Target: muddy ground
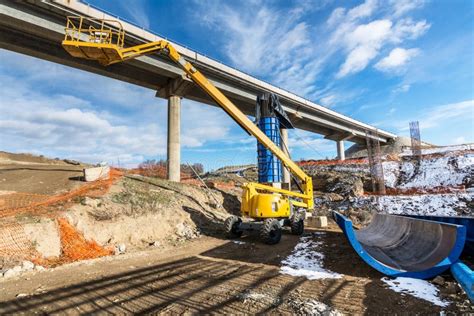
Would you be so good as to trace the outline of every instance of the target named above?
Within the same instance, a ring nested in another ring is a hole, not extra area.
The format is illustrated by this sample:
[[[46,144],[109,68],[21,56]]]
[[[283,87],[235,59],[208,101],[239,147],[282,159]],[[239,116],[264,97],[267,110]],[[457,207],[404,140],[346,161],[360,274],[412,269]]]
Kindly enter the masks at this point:
[[[243,237],[243,244],[219,238],[204,236],[176,247],[166,247],[67,265],[50,270],[26,274],[21,277],[2,281],[0,285],[0,314],[27,313],[115,313],[230,313],[277,313],[288,314],[301,313],[301,307],[313,300],[320,301],[346,314],[438,314],[442,309],[423,300],[389,290],[380,279],[384,276],[364,264],[347,243],[344,235],[332,224],[322,235],[316,235],[324,242],[322,251],[326,256],[324,263],[325,268],[344,274],[343,278],[312,280],[280,274],[280,261],[291,253],[299,238],[289,234],[284,235],[280,244],[273,246],[264,245],[254,236]],[[457,301],[442,310],[456,312],[467,311],[464,294],[456,294]],[[441,286],[441,297],[453,301],[452,297]]]

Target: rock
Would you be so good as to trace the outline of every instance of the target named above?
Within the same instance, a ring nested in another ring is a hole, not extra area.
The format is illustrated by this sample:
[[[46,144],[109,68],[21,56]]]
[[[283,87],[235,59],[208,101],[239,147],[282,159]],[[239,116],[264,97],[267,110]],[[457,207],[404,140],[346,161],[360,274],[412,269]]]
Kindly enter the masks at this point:
[[[46,270],[43,266],[37,265],[33,268],[37,271],[42,271]]]
[[[89,197],[85,197],[81,202],[81,204],[92,207],[93,208],[97,208],[98,204],[100,203],[100,199],[94,199]]]
[[[195,230],[189,226],[183,223],[178,223],[180,224],[176,225],[176,234],[177,236],[182,237],[186,239],[191,239],[197,237],[197,234]]]
[[[67,159],[62,160],[66,163],[73,165],[80,165],[80,162],[73,160]]]
[[[348,173],[346,172],[327,171],[323,171],[316,174],[313,178],[314,189],[320,191],[328,193],[335,193],[344,197],[355,196],[359,196],[363,195],[364,191],[364,187],[362,177],[362,175]]]
[[[126,245],[124,244],[118,244],[117,246],[116,244],[115,251],[115,255],[117,255],[124,254],[126,250]]]
[[[23,261],[22,266],[22,270],[25,271],[29,271],[33,270],[35,266],[34,263],[33,263],[29,261]]]
[[[309,219],[309,222],[313,225],[318,228],[322,228],[327,227],[328,223],[327,218],[326,216],[314,216]]]
[[[148,244],[151,246],[154,247],[160,247],[161,245],[162,244],[158,241],[154,241]]]
[[[432,283],[436,284],[437,285],[443,286],[445,284],[445,280],[444,278],[440,276],[436,276],[432,281]]]
[[[20,293],[16,295],[16,298],[19,298],[28,296],[28,295],[24,293]]]
[[[335,193],[326,193],[324,197],[330,201],[332,202],[336,202],[344,200],[344,197],[339,194]]]
[[[455,282],[446,282],[445,285],[446,293],[451,294],[456,294],[457,292],[457,286]]]
[[[6,278],[14,277],[19,275],[21,271],[20,269],[20,271],[16,270],[13,268],[11,269],[10,269],[5,272],[4,271],[3,277]]]

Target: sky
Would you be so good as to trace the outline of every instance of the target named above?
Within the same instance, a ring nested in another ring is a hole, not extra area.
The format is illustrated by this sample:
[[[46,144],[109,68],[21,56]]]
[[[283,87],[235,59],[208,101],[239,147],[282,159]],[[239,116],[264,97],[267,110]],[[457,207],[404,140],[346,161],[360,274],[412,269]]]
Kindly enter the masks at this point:
[[[348,116],[402,136],[409,136],[409,122],[419,120],[422,140],[439,145],[447,145],[474,142],[474,1],[449,0],[283,1],[206,1],[202,0],[148,1],[144,0],[126,1],[89,0],[89,3],[151,31],[240,70]],[[156,97],[154,91],[115,80],[0,49],[0,150],[12,152],[29,152],[46,156],[75,159],[93,163],[107,161],[111,164],[132,167],[146,159],[166,159],[167,101]],[[202,162],[208,171],[224,165],[256,163],[256,141],[241,130],[221,109],[182,99],[182,162]],[[288,137],[293,160],[334,158],[337,144],[318,135],[299,130],[291,130]],[[346,149],[352,144],[346,141]]]

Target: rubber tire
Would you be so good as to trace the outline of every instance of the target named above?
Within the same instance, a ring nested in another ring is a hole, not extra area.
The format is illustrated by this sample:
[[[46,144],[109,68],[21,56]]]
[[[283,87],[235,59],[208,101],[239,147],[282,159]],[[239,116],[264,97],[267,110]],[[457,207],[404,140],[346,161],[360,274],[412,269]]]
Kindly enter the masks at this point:
[[[304,232],[304,220],[296,220],[298,221],[293,221],[291,224],[291,233],[294,235],[301,236]]]
[[[294,235],[301,236],[304,232],[304,220],[300,214],[298,212],[293,218],[291,221],[290,228],[291,226],[291,233]]]
[[[239,238],[242,236],[243,232],[242,230],[239,230],[239,226],[242,221],[239,217],[235,216],[232,215],[225,220],[224,225],[225,230],[229,238]]]
[[[264,243],[271,245],[273,245],[279,243],[281,239],[282,233],[282,229],[280,224],[278,220],[276,219],[266,219],[262,225],[260,235]]]

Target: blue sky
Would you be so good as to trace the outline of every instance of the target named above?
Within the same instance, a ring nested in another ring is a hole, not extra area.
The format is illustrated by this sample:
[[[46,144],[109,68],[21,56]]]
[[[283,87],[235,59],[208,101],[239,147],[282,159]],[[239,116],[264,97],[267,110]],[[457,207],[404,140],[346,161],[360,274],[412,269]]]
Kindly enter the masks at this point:
[[[454,0],[342,1],[133,1],[113,1],[97,0],[90,3],[213,58],[349,116],[400,135],[409,136],[408,123],[412,120],[420,120],[422,140],[441,145],[474,142],[474,2]],[[131,166],[149,158],[166,158],[166,101],[155,97],[153,91],[33,58],[0,50],[0,76],[2,84],[0,104],[1,150],[17,152],[32,152],[54,157],[67,157],[91,162],[104,161]],[[209,170],[227,164],[256,162],[256,143],[219,109],[183,99],[182,142],[182,156],[184,162],[202,162]],[[335,156],[335,143],[302,131],[290,131],[290,145],[293,159],[318,159]]]

